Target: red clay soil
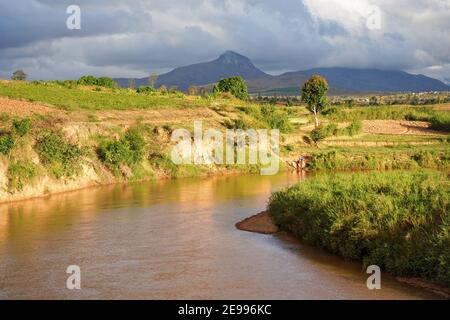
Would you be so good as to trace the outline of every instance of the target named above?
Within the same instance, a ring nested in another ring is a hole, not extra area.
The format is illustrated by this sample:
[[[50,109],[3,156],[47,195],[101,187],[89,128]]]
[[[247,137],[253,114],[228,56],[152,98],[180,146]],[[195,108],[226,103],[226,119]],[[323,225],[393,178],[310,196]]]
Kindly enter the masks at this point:
[[[263,212],[245,219],[240,222],[236,223],[236,228],[240,230],[245,231],[264,234],[273,234],[279,231],[278,227],[275,225],[272,219],[267,211],[263,211]]]

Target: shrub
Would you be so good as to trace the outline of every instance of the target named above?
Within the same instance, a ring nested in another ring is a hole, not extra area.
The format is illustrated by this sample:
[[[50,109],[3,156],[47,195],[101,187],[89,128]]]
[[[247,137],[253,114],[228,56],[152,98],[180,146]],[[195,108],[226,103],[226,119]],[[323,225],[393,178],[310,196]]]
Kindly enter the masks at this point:
[[[126,165],[130,166],[137,163],[143,159],[145,150],[145,140],[138,130],[138,128],[134,128],[128,130],[122,138],[118,140],[108,140],[103,142],[98,149],[98,153],[100,160],[112,170],[116,170],[120,168],[121,165]]]
[[[118,169],[120,165],[125,164],[131,163],[132,155],[129,144],[126,140],[122,139],[120,140],[108,141],[100,145],[98,153],[101,160],[104,163],[111,169]]]
[[[14,139],[11,134],[3,134],[5,135],[0,135],[0,154],[7,155],[11,151],[14,146],[15,142]]]
[[[346,133],[350,136],[353,136],[360,133],[362,130],[362,125],[361,121],[355,120],[357,121],[353,121],[347,128],[345,128]]]
[[[28,118],[24,118],[26,119],[17,119],[13,120],[13,129],[15,133],[21,137],[22,137],[28,134],[31,128],[31,120]]]
[[[88,76],[83,76],[79,79],[77,83],[80,85],[84,85],[89,86],[97,85],[97,78],[91,75],[86,75]]]
[[[137,93],[144,94],[150,94],[156,92],[157,90],[150,86],[140,86],[136,91]]]
[[[310,243],[325,248],[346,258],[362,260],[365,266],[374,264],[396,275],[403,276],[418,276],[434,281],[448,287],[450,283],[450,269],[447,264],[450,259],[450,234],[448,230],[450,218],[450,190],[446,173],[434,172],[412,172],[394,173],[381,173],[323,176],[314,177],[295,186],[273,194],[269,202],[269,210],[277,225]]]
[[[251,126],[245,121],[241,118],[237,118],[239,119],[225,119],[223,123],[223,124],[227,129],[231,129],[238,130],[238,129],[245,130],[249,129]]]
[[[39,139],[35,147],[43,163],[50,165],[52,172],[57,178],[73,176],[79,168],[79,161],[82,156],[82,150],[76,145],[68,143],[63,137],[61,133],[46,132]]]
[[[117,87],[117,83],[112,79],[108,77],[103,77],[97,78],[93,76],[89,75],[87,76],[82,76],[77,82],[77,84],[81,85],[90,86],[99,86],[111,88],[115,88]]]
[[[287,113],[281,110],[280,110],[273,106],[269,105],[264,105],[261,109],[262,116],[261,120],[262,120],[268,124],[270,128],[274,129],[278,129],[282,132],[286,133],[291,131],[292,129],[291,123],[289,122],[289,118]]]
[[[213,91],[215,93],[228,92],[235,96],[235,97],[239,99],[244,100],[248,99],[248,91],[247,86],[243,78],[239,76],[235,76],[237,77],[233,77],[225,79],[220,80],[219,83],[214,86]]]
[[[117,83],[111,78],[107,77],[101,77],[97,79],[96,84],[96,85],[110,88],[114,88],[117,87]]]
[[[328,137],[327,127],[319,126],[311,131],[309,135],[309,138],[317,145],[319,144],[317,143]]]
[[[27,182],[34,178],[36,174],[36,167],[33,163],[29,162],[18,162],[11,164],[8,168],[8,172],[7,172],[9,184],[8,188],[10,192],[21,191]]]
[[[144,137],[140,133],[137,128],[134,128],[127,131],[124,138],[127,141],[132,154],[131,158],[131,162],[133,163],[137,163],[143,159],[145,150],[145,141]]]

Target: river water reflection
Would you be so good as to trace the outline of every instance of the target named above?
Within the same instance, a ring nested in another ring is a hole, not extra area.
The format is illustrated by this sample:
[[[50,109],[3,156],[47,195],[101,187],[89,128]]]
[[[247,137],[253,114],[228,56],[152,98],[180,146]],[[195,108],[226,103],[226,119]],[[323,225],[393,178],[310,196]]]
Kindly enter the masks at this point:
[[[368,290],[365,283],[367,276],[358,263],[351,263],[286,237],[255,234],[239,231],[233,226],[236,222],[263,210],[271,192],[302,179],[296,175],[284,173],[274,177],[252,176],[215,177],[148,182],[92,188],[35,200],[0,205],[0,299],[22,298],[63,299],[249,299],[424,299],[435,297],[425,292],[399,283],[383,274],[381,290]],[[66,290],[67,265],[79,265],[81,269],[81,290]]]

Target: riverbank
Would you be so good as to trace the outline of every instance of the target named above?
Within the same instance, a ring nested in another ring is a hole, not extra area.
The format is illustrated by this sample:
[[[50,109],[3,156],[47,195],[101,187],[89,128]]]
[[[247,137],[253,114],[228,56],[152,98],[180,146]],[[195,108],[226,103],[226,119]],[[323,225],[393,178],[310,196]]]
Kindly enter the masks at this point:
[[[313,127],[311,116],[303,106],[284,107],[239,100],[230,95],[186,95],[178,91],[164,92],[157,90],[145,93],[141,90],[131,89],[82,86],[72,82],[44,81],[30,82],[0,80],[0,202],[17,201],[71,191],[94,186],[150,180],[216,175],[261,173],[259,164],[229,165],[175,165],[171,159],[171,151],[176,143],[170,139],[175,129],[185,129],[192,134],[195,121],[201,121],[203,131],[213,128],[223,133],[228,129],[240,130],[251,129],[280,129],[280,167],[297,160],[300,155],[310,154],[309,170],[316,171],[416,169],[427,168],[446,170],[450,168],[450,156],[449,141],[446,132],[433,132],[427,127],[430,123],[422,121],[419,130],[413,130],[413,134],[404,135],[402,129],[408,130],[418,123],[402,119],[419,110],[435,115],[446,112],[429,106],[418,109],[408,106],[408,113],[394,106],[367,107],[357,117],[373,119],[350,137],[346,130],[339,130],[315,147],[304,142]],[[337,128],[347,128],[353,109],[339,109],[339,116],[323,115],[323,124],[333,121],[344,121],[336,124]],[[390,120],[384,120],[394,116],[396,120],[394,131]],[[205,148],[211,144],[204,140]]]
[[[449,231],[450,211],[450,188],[447,174],[442,172],[427,171],[417,172],[394,172],[382,173],[378,172],[328,175],[319,175],[287,189],[272,194],[268,208],[275,223],[282,230],[287,231],[306,242],[326,249],[347,259],[362,261],[365,266],[375,264],[394,275],[402,277],[419,277],[446,287],[450,287],[449,257],[450,235]]]

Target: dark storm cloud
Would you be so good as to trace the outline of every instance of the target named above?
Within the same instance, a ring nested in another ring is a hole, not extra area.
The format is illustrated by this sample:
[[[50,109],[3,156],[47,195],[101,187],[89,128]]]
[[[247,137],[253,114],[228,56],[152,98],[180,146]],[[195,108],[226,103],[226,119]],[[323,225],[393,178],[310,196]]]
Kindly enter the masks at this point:
[[[248,56],[261,68],[271,73],[316,67],[337,66],[401,69],[424,73],[442,78],[447,77],[450,69],[450,39],[448,33],[450,26],[450,1],[436,0],[400,1],[376,0],[280,0],[276,1],[262,0],[233,1],[229,0],[186,0],[182,1],[144,0],[72,0],[68,1],[34,0],[20,0],[12,1],[0,0],[0,77],[8,77],[14,69],[25,68],[32,78],[76,78],[85,73],[114,76],[143,76],[153,71],[162,72],[178,66],[212,59],[224,51],[230,49]],[[80,5],[82,12],[82,30],[67,30],[66,25],[66,7],[72,4]],[[366,26],[367,14],[375,4],[381,11],[381,29],[372,31]]]

